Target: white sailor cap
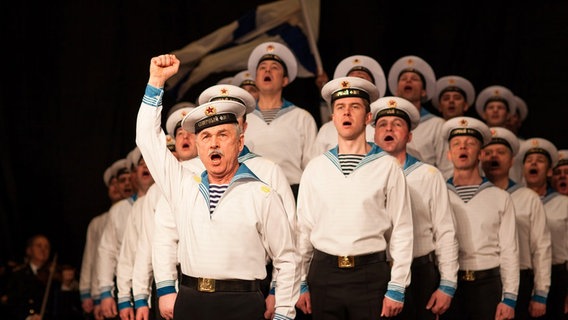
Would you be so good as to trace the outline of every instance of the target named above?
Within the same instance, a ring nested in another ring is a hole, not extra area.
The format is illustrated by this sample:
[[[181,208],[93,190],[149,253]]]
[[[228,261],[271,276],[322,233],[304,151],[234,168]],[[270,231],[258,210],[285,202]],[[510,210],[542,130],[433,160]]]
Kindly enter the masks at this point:
[[[204,129],[223,124],[232,123],[237,123],[237,119],[245,114],[246,110],[245,106],[241,103],[230,100],[224,100],[209,102],[200,105],[191,111],[182,121],[182,126],[186,131],[198,133]]]
[[[555,167],[555,168],[561,166],[568,165],[568,149],[558,150],[558,161]]]
[[[132,169],[137,168],[141,158],[142,158],[142,156],[141,152],[138,147],[136,147],[128,153],[126,159],[127,159],[129,168]]]
[[[273,60],[279,62],[284,68],[290,84],[294,80],[297,74],[297,61],[291,50],[286,46],[277,42],[266,42],[257,46],[251,53],[248,60],[248,69],[251,73],[252,78],[256,78],[256,71],[258,66],[262,61],[269,60]]]
[[[331,106],[335,100],[350,97],[359,97],[366,100],[370,103],[379,98],[379,91],[375,85],[367,80],[356,77],[340,77],[332,80],[327,83],[322,87],[321,94],[324,100]]]
[[[475,89],[470,81],[462,77],[454,75],[449,75],[441,78],[437,80],[436,85],[436,89],[435,93],[432,98],[432,103],[435,107],[439,109],[439,100],[441,95],[446,92],[451,91],[458,92],[466,99],[468,107],[469,106],[473,105],[475,101]]]
[[[548,140],[543,138],[536,137],[525,140],[521,145],[520,153],[524,162],[527,156],[531,154],[537,153],[545,155],[549,160],[552,168],[556,167],[558,160],[559,156],[558,151],[554,144]]]
[[[200,105],[208,102],[228,100],[237,102],[243,104],[246,108],[246,114],[250,113],[254,111],[256,106],[256,101],[254,97],[246,90],[238,86],[229,84],[223,85],[215,85],[206,89],[200,94],[198,98],[198,102]]]
[[[500,101],[504,102],[507,106],[510,114],[514,114],[516,111],[516,104],[513,93],[507,88],[499,85],[494,85],[488,87],[481,91],[477,97],[475,104],[476,104],[476,111],[480,117],[484,118],[484,113],[485,107],[488,102],[495,101]]]
[[[128,159],[125,158],[117,160],[106,169],[103,175],[103,179],[107,188],[110,184],[110,181],[115,177],[123,173],[130,173],[130,169]]]
[[[525,120],[528,114],[528,107],[526,103],[523,99],[518,96],[514,96],[515,101],[516,105],[516,111],[519,113],[521,122]]]
[[[491,139],[491,133],[489,127],[483,122],[475,118],[461,116],[463,117],[456,117],[448,120],[444,123],[442,131],[444,134],[444,136],[448,141],[452,138],[456,136],[471,136],[477,138],[482,144],[484,147]]]
[[[367,73],[371,77],[372,81],[375,85],[379,91],[379,98],[384,96],[386,92],[386,78],[383,69],[379,63],[374,59],[370,57],[363,55],[353,55],[342,60],[337,66],[334,73],[333,78],[337,78],[342,77],[349,76],[349,73],[353,71],[363,71]]]
[[[426,101],[432,99],[436,90],[436,79],[434,71],[428,63],[419,57],[410,55],[411,56],[405,56],[397,60],[392,66],[389,71],[388,78],[388,83],[389,89],[392,94],[396,94],[399,79],[401,74],[405,72],[413,72],[419,74],[423,81],[427,95]]]
[[[373,119],[371,124],[374,128],[377,120],[384,116],[396,116],[404,119],[407,123],[410,131],[415,129],[418,125],[420,121],[420,115],[417,108],[409,101],[400,97],[389,96],[380,98],[371,104],[372,119]]]
[[[221,79],[215,84],[231,84],[233,80],[233,77],[226,77]]]
[[[181,126],[181,122],[184,117],[192,110],[197,106],[190,102],[181,102],[174,105],[169,111],[167,115],[166,124],[166,131],[171,137],[175,139],[177,129]]]
[[[491,127],[490,130],[491,135],[491,139],[487,145],[497,144],[501,144],[506,146],[512,151],[512,155],[515,156],[519,152],[520,144],[519,140],[514,133],[507,129],[502,127]]]
[[[256,86],[255,80],[252,76],[251,72],[247,70],[243,70],[235,75],[232,80],[230,84],[234,85],[238,87],[241,87],[245,85],[251,85]]]

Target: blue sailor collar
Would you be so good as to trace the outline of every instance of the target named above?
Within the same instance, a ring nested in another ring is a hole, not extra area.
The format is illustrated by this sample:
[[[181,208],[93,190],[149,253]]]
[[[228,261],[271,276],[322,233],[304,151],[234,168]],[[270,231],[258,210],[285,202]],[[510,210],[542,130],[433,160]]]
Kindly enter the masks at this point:
[[[545,195],[542,197],[541,197],[543,204],[544,204],[556,197],[560,195],[561,194],[557,192],[549,185],[548,184],[547,189]]]
[[[250,150],[245,144],[243,148],[243,149],[240,153],[238,158],[238,162],[241,163],[245,162],[247,160],[257,157],[259,157],[259,155],[252,152]]]
[[[434,115],[427,110],[424,106],[421,106],[420,111],[420,123],[421,123],[431,118],[435,117],[435,115]]]
[[[284,109],[295,105],[291,102],[283,98],[282,101],[282,107],[281,105],[280,109]],[[258,101],[257,99],[256,106],[255,110],[260,111],[260,109],[258,105]]]
[[[494,185],[485,177],[482,177],[482,181],[479,186],[480,186],[480,191],[483,186],[483,188]],[[453,176],[447,180],[447,183],[454,187],[455,187],[453,180]]]
[[[509,180],[508,185],[506,189],[509,193],[512,193],[522,187],[521,185],[516,183],[514,180],[510,179]]]
[[[406,176],[423,164],[422,162],[411,155],[407,153],[406,152],[406,157],[405,162],[403,166],[403,170]]]
[[[372,161],[381,157],[385,156],[387,153],[378,146],[372,142],[366,142],[372,147],[369,151],[361,161],[355,168],[354,170]],[[338,144],[334,147],[323,154],[327,157],[327,158],[334,163],[337,168],[341,171],[341,166],[339,162],[338,153]]]
[[[230,185],[239,180],[246,179],[251,179],[261,181],[244,163],[240,163],[238,169],[236,173],[233,177],[230,182]],[[207,190],[209,190],[210,182],[209,184],[207,172],[205,169],[201,174],[201,179],[200,188],[202,184],[206,189]]]

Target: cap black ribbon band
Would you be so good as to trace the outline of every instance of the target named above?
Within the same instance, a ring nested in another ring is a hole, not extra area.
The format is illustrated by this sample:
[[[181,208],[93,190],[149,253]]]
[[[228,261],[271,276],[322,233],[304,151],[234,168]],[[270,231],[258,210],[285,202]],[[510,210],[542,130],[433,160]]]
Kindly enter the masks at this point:
[[[482,134],[478,131],[474,129],[468,128],[457,128],[452,130],[451,130],[448,141],[449,140],[456,136],[471,136],[477,138],[483,145],[484,141]]]
[[[565,165],[568,165],[568,159],[562,159],[560,160],[559,160],[556,166],[557,167]]]
[[[409,129],[411,128],[411,121],[409,115],[405,112],[399,109],[395,108],[385,108],[387,109],[380,110],[377,114],[374,120],[375,122],[380,118],[386,116],[394,116],[399,117],[406,121],[407,124]]]
[[[131,171],[127,168],[122,168],[118,170],[115,176],[116,177],[118,178],[120,175],[125,174],[129,174],[130,172]]]
[[[260,59],[258,63],[259,64],[264,61],[267,60],[271,60],[279,62],[283,67],[285,71],[285,75],[287,75],[287,68],[286,64],[283,59],[282,59],[278,56],[274,54],[264,54]]]
[[[525,153],[523,161],[523,163],[525,159],[526,161],[526,157],[531,154],[541,154],[546,156],[548,160],[550,165],[552,166],[552,159],[550,154],[546,149],[538,147],[535,147],[528,149]]]
[[[241,87],[247,85],[257,86],[256,85],[256,84],[254,80],[246,79],[248,80],[243,80],[240,84],[239,86]]]
[[[218,101],[232,101],[237,102],[245,106],[246,106],[245,101],[239,98],[232,96],[218,96],[210,99],[209,102]]]
[[[465,101],[467,101],[467,96],[464,90],[459,87],[455,86],[448,86],[441,91],[438,97],[440,100],[440,98],[444,93],[449,92],[457,92],[463,96]]]
[[[510,149],[513,153],[513,149],[509,142],[506,139],[498,137],[493,137],[489,143],[486,145],[500,144],[504,145]]]
[[[375,83],[375,80],[373,75],[371,71],[367,68],[363,66],[353,66],[355,67],[351,68],[347,74],[348,76],[351,72],[356,71],[362,71],[368,74],[370,77],[372,81],[370,82]]]
[[[207,128],[223,124],[232,123],[237,123],[237,118],[235,114],[231,113],[225,113],[221,114],[218,114],[211,116],[205,118],[195,123],[195,132],[197,133]]]
[[[400,79],[400,77],[403,73],[410,72],[416,73],[420,78],[423,84],[423,88],[426,89],[426,87],[427,83],[426,83],[424,75],[417,69],[415,68],[406,68],[402,70],[401,71],[399,74],[398,79]]]
[[[175,138],[176,133],[177,135],[177,130],[182,126],[181,123],[182,125],[182,120],[181,120],[177,122],[175,126],[173,131],[174,137]]]
[[[359,97],[364,99],[370,102],[370,98],[369,94],[365,91],[360,89],[354,88],[345,88],[347,89],[343,89],[333,92],[331,96],[331,103],[332,103],[336,100],[341,98],[352,97]]]

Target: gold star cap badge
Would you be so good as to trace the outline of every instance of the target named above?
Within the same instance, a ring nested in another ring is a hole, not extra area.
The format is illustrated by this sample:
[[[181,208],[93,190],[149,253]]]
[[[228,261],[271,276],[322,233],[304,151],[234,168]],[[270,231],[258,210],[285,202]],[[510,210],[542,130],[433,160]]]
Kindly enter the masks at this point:
[[[205,108],[204,113],[207,116],[211,116],[216,114],[217,112],[216,108],[213,106],[207,106],[209,107]]]

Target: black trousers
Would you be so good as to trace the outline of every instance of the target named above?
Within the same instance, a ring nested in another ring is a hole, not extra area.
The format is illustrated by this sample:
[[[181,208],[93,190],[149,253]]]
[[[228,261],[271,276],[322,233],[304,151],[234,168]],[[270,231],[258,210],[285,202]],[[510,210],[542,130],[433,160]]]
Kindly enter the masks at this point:
[[[564,312],[564,302],[567,294],[568,286],[568,272],[566,269],[566,263],[562,264],[553,265],[551,269],[551,284],[547,301],[546,319],[563,320],[568,318],[568,317]]]
[[[457,290],[449,310],[440,317],[440,319],[465,320],[481,320],[494,319],[497,307],[501,300],[502,292],[502,283],[499,275],[474,281],[465,281],[458,276],[458,283]]]
[[[354,268],[342,269],[332,264],[327,260],[319,260],[315,254],[307,277],[312,305],[312,315],[314,320],[343,320],[352,319],[363,320],[380,319],[380,313],[382,309],[382,302],[390,276],[390,268],[387,262],[379,262],[365,265],[355,266]]]
[[[413,264],[411,267],[411,282],[405,293],[405,300],[403,310],[395,319],[403,320],[418,319],[422,320],[435,319],[437,318],[431,311],[426,309],[426,306],[433,292],[437,290],[440,280],[440,274],[434,261],[423,264]]]
[[[174,309],[174,320],[209,320],[216,319],[241,320],[245,319],[249,320],[264,320],[265,304],[264,297],[260,290],[253,292],[213,292],[215,293],[200,292],[180,284],[178,295],[175,302]]]

